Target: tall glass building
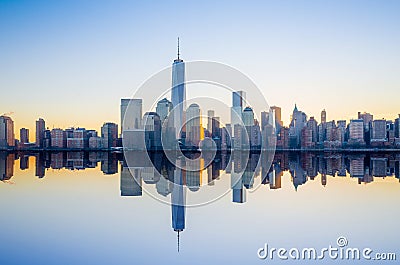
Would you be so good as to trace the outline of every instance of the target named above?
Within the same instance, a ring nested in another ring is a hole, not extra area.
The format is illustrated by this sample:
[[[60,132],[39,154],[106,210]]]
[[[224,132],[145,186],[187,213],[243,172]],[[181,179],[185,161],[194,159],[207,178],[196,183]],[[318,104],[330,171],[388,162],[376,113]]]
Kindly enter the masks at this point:
[[[174,126],[176,130],[176,138],[179,139],[181,138],[181,132],[182,128],[185,123],[184,113],[186,109],[186,105],[185,76],[185,65],[182,59],[179,58],[180,53],[179,52],[179,38],[178,41],[178,57],[174,61],[172,67],[172,90],[171,94],[172,104],[174,109],[174,113],[173,117],[174,121]]]

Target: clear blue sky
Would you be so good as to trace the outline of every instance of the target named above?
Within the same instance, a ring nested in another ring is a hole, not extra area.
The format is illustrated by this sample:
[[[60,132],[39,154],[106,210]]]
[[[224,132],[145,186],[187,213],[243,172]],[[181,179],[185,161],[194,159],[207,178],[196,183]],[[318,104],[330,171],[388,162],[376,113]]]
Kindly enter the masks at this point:
[[[210,60],[229,64],[250,76],[265,94],[269,104],[281,106],[283,110],[283,120],[287,123],[295,101],[301,110],[318,117],[323,108],[327,109],[328,119],[348,119],[356,116],[357,111],[370,111],[378,117],[395,118],[400,111],[399,103],[400,93],[400,1],[217,1],[165,1],[140,3],[132,1],[15,1],[0,0],[0,7],[0,112],[14,111],[13,117],[17,127],[33,128],[34,122],[39,116],[45,118],[48,126],[64,127],[75,125],[98,129],[104,121],[119,122],[119,101],[121,97],[129,97],[140,84],[157,71],[170,65],[176,54],[176,38],[180,35],[182,46],[182,56],[185,61]]]

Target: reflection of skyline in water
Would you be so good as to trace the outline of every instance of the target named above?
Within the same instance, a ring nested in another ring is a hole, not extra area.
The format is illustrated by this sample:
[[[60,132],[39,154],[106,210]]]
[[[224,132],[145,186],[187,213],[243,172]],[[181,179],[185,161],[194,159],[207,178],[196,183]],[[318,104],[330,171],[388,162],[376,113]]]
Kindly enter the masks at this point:
[[[303,153],[277,152],[274,157],[272,165],[268,167],[262,162],[268,160],[263,158],[263,154],[242,155],[238,153],[228,154],[218,153],[210,165],[199,171],[184,171],[182,181],[191,193],[199,191],[203,185],[212,186],[216,184],[223,171],[231,176],[233,199],[240,201],[243,196],[238,190],[254,188],[254,179],[261,176],[261,184],[268,185],[270,189],[280,189],[283,172],[289,171],[293,185],[296,189],[310,180],[314,180],[320,173],[321,177],[321,185],[326,186],[328,182],[328,177],[344,177],[348,176],[358,179],[358,183],[371,183],[376,178],[394,177],[400,179],[400,154],[394,153],[389,154],[327,153]],[[29,169],[29,157],[35,157],[35,175],[40,178],[45,177],[47,169],[54,169],[83,170],[87,168],[99,168],[104,174],[111,175],[120,173],[121,183],[121,196],[142,196],[141,187],[143,183],[147,185],[155,185],[158,194],[165,196],[171,194],[175,181],[174,175],[177,168],[161,153],[150,153],[151,163],[139,159],[143,154],[139,152],[130,159],[130,167],[128,167],[123,155],[118,153],[102,152],[17,153],[0,152],[0,181],[9,180],[13,177],[15,161],[19,160],[20,170]],[[204,158],[190,163],[198,163],[204,166]],[[256,165],[261,155],[261,164]]]
[[[0,153],[0,179],[6,182],[12,180],[16,165],[15,161],[19,160],[20,171],[34,166],[35,175],[40,178],[45,177],[47,169],[53,169],[82,170],[86,168],[98,168],[105,174],[120,174],[120,195],[124,197],[129,196],[138,197],[143,195],[143,186],[153,186],[156,193],[169,199],[171,203],[171,229],[177,233],[179,251],[179,234],[186,229],[186,197],[190,194],[196,194],[204,188],[215,189],[221,179],[227,177],[231,183],[230,190],[231,201],[235,203],[245,203],[247,191],[257,188],[256,179],[262,184],[261,189],[267,187],[272,190],[283,188],[282,184],[283,173],[287,171],[294,189],[301,191],[300,187],[310,181],[316,181],[320,177],[321,186],[329,185],[329,178],[353,177],[360,184],[373,182],[375,178],[393,178],[400,179],[400,154],[383,154],[291,153],[276,153],[271,167],[267,167],[263,162],[268,160],[261,154],[252,154],[249,159],[240,153],[224,154],[219,153],[208,167],[201,171],[184,171],[179,168],[184,160],[177,160],[174,166],[162,153],[150,153],[151,163],[139,158],[144,154],[134,152],[129,169],[122,154],[102,152],[98,153],[70,152],[66,153]],[[259,160],[261,161],[260,167],[256,167]],[[205,163],[201,159],[195,163]],[[354,181],[346,184],[353,185]]]

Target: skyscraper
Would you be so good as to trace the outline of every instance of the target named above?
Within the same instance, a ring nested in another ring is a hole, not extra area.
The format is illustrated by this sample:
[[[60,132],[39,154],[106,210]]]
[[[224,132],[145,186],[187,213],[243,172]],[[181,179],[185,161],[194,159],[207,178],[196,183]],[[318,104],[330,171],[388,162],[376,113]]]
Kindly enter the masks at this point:
[[[321,112],[321,123],[325,123],[327,119],[326,118],[327,116],[326,111],[324,108]]]
[[[45,127],[45,121],[41,118],[39,118],[36,122],[36,146],[39,147],[43,147],[43,143]]]
[[[386,124],[386,120],[382,119],[383,120],[373,120],[371,123],[371,143],[374,142],[383,142],[387,141]]]
[[[199,146],[199,142],[204,139],[204,130],[202,126],[201,112],[200,108],[198,104],[193,103],[188,107],[187,111],[186,136],[186,140],[187,144],[198,147]]]
[[[163,121],[168,117],[169,113],[172,109],[173,108],[172,104],[168,99],[164,98],[162,100],[158,101],[156,108],[156,111],[160,118],[161,122],[165,122]]]
[[[101,136],[104,140],[104,147],[107,148],[115,147],[117,146],[118,130],[118,125],[114,123],[108,122],[106,123],[104,123],[101,129]]]
[[[275,121],[277,124],[275,125],[280,125],[275,127],[278,129],[283,126],[283,123],[281,117],[281,108],[277,106],[271,106],[270,109],[272,111],[274,111],[275,115]]]
[[[20,131],[20,143],[25,144],[25,143],[29,143],[29,129],[23,128],[21,128]]]
[[[239,137],[240,136],[236,134],[237,132],[241,134],[241,132],[239,131],[243,130],[239,128],[239,125],[243,125],[242,120],[242,113],[245,101],[245,92],[243,91],[236,91],[232,93],[232,97],[231,118],[231,124],[234,129],[232,137],[233,135],[236,139],[237,136]],[[237,142],[236,140],[234,141]]]
[[[354,119],[350,121],[349,128],[349,144],[364,144],[364,121],[361,119]]]
[[[180,59],[179,44],[179,37],[178,40],[178,48],[177,59],[174,60],[172,67],[172,88],[171,95],[172,103],[174,110],[173,116],[174,126],[176,130],[176,138],[180,139],[182,135],[182,131],[184,131],[185,119],[184,113],[186,110],[186,102],[185,79],[185,65],[182,59]]]
[[[123,131],[128,130],[140,129],[142,124],[142,99],[121,99],[121,133],[123,133]]]
[[[10,117],[6,116],[0,116],[0,147],[11,147],[15,146],[14,126],[14,122],[13,121]]]
[[[302,129],[306,126],[307,119],[307,115],[303,112],[298,110],[296,104],[291,118],[291,122],[289,128],[289,144],[291,148],[296,148],[300,146],[301,138],[301,133]]]
[[[208,110],[207,114],[208,120],[207,127],[207,131],[211,134],[212,134],[213,128],[213,119],[215,115],[215,111],[213,110]]]

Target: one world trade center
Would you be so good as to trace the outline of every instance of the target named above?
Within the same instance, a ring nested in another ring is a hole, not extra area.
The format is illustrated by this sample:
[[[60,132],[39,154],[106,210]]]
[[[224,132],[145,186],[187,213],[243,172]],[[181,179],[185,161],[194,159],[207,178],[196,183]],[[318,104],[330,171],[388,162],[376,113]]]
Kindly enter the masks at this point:
[[[172,87],[171,96],[173,108],[174,108],[173,113],[174,126],[176,134],[176,139],[182,139],[182,132],[184,131],[185,119],[186,101],[185,78],[185,65],[182,59],[180,59],[179,44],[179,37],[178,39],[178,48],[177,59],[174,60],[172,67]]]

